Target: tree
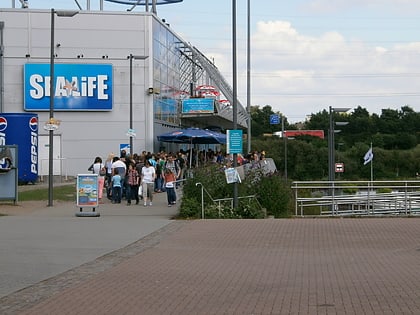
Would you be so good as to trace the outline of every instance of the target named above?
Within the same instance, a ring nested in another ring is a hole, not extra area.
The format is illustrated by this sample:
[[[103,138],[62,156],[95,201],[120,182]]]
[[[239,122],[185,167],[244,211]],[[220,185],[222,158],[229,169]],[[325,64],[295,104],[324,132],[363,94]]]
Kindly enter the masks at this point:
[[[270,124],[270,116],[276,114],[282,116],[279,112],[275,113],[270,105],[266,105],[261,109],[257,106],[252,106],[251,109],[252,126],[251,131],[253,137],[257,137],[261,136],[266,133],[267,134],[271,134],[275,132],[280,130],[281,126],[282,125]]]
[[[341,148],[336,153],[337,161],[345,163],[345,173],[340,174],[340,178],[350,180],[370,179],[370,169],[367,165],[363,165],[363,157],[372,142],[374,151],[374,173],[375,179],[390,179],[413,178],[416,172],[420,172],[420,113],[415,112],[410,106],[402,106],[401,110],[383,109],[380,115],[374,113],[370,114],[365,108],[358,106],[350,113],[343,116],[336,112],[334,117],[334,121],[349,121],[348,125],[338,128],[342,131],[336,134],[335,139],[336,149],[339,143]],[[288,141],[288,178],[294,180],[320,180],[326,178],[328,171],[328,160],[327,139],[322,139],[311,137],[297,137],[293,140]],[[262,109],[255,107],[252,117],[254,126],[259,135],[252,140],[253,150],[266,151],[268,157],[273,158],[280,173],[284,171],[284,144],[283,139],[276,137],[262,137],[263,134],[279,130],[279,125],[270,125],[269,119],[274,110],[268,105]],[[325,109],[317,113],[314,113],[307,122],[294,125],[300,129],[324,130],[327,134],[329,127],[329,112]]]

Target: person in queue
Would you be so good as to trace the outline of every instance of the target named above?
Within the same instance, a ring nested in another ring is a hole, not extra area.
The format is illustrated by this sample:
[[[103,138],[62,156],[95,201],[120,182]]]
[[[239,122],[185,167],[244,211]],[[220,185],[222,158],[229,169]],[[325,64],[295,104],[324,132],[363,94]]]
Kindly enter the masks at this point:
[[[143,194],[143,198],[144,206],[147,206],[147,201],[149,201],[149,206],[152,206],[155,181],[156,174],[155,169],[152,165],[150,159],[146,159],[145,164],[142,168],[141,175],[141,182]]]

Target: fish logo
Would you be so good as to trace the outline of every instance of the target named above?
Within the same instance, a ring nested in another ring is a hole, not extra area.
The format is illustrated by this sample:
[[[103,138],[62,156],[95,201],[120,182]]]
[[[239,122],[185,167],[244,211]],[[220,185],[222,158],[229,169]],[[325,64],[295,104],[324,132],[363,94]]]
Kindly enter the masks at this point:
[[[31,131],[36,132],[38,129],[38,118],[36,117],[32,117],[29,121],[29,126],[31,130]]]
[[[0,115],[0,132],[4,131],[5,129],[6,131],[7,125],[7,119],[5,117],[1,117]]]

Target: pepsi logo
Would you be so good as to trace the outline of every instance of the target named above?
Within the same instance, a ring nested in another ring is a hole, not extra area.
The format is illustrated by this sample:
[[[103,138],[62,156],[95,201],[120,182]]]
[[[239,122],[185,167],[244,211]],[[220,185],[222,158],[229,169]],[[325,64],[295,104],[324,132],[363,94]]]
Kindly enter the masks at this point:
[[[31,130],[31,131],[36,132],[38,129],[38,118],[36,117],[32,117],[29,121],[29,126]]]
[[[0,115],[0,132],[6,130],[7,126],[7,119],[5,117],[1,117]]]

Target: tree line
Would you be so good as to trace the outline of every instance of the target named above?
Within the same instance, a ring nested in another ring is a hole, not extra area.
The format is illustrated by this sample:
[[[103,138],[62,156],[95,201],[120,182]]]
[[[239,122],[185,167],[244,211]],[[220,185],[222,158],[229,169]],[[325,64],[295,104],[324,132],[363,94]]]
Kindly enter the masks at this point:
[[[365,180],[370,179],[370,165],[364,165],[364,156],[372,143],[374,156],[372,163],[375,180],[415,179],[420,170],[420,113],[415,111],[409,106],[403,106],[400,110],[388,109],[382,109],[381,114],[371,114],[364,108],[360,106],[347,113],[332,113],[335,122],[349,122],[344,126],[339,126],[340,132],[335,134],[335,162],[344,163],[344,173],[336,173],[336,180]],[[285,116],[284,121],[285,130],[324,130],[325,139],[308,136],[300,136],[285,140],[272,134],[280,129],[280,125],[270,125],[270,116],[276,114],[283,117],[280,112],[274,112],[269,104],[261,108],[257,106],[251,106],[251,140],[252,150],[266,151],[266,156],[274,159],[279,172],[285,172],[285,150],[287,154],[287,175],[290,180],[328,180],[328,134],[330,115],[327,110],[311,114],[305,122],[289,124]]]

